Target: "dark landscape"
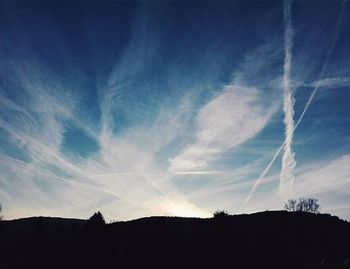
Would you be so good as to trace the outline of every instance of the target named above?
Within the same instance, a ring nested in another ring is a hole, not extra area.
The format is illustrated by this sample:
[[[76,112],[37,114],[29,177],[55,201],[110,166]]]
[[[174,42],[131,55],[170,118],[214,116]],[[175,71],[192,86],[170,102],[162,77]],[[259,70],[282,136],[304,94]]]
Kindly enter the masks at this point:
[[[128,221],[105,224],[102,214],[96,213],[88,220],[45,217],[35,217],[1,222],[1,245],[0,250],[1,268],[350,268],[350,223],[328,214],[316,214],[304,212],[266,211],[253,214],[235,215],[223,214],[210,218],[151,217]]]

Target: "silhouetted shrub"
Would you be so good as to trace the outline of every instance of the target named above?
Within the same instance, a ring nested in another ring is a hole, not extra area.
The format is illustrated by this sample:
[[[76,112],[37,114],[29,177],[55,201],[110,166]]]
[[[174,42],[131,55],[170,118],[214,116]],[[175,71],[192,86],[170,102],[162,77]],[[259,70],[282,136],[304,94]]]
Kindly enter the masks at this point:
[[[216,218],[223,218],[229,216],[228,212],[225,210],[217,210],[213,213],[213,217]]]
[[[3,215],[1,215],[2,209],[2,205],[0,203],[0,222],[3,218]]]
[[[312,198],[299,198],[298,200],[294,199],[290,199],[285,203],[284,207],[287,211],[302,212],[319,213],[319,209],[320,207],[318,203],[318,199]]]
[[[106,224],[105,220],[101,212],[97,211],[99,212],[94,213],[87,221],[86,225],[85,225],[87,229],[96,230],[97,230],[104,227]]]
[[[102,257],[109,246],[108,240],[107,227],[105,220],[101,212],[96,212],[85,222],[83,232],[82,230],[80,243],[81,245],[81,253],[85,253],[84,256],[87,255],[85,258],[85,262],[89,265],[89,268],[102,268],[104,267],[97,263],[102,260]]]

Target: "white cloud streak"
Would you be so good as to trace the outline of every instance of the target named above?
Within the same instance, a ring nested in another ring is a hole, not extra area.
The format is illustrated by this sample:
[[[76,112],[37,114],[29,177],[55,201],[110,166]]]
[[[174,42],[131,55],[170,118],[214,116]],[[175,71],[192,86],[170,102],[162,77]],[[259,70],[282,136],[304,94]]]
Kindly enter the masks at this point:
[[[316,93],[321,86],[323,81],[324,76],[331,56],[333,52],[339,34],[343,19],[347,0],[342,0],[340,7],[340,12],[337,19],[335,31],[333,39],[330,47],[326,55],[326,58],[324,63],[318,80],[315,87],[310,96],[303,110],[294,127],[294,132],[301,122],[311,103]],[[283,143],[277,150],[272,158],[266,167],[255,181],[241,207],[241,208],[245,206],[250,200],[256,189],[270,169],[272,165],[282,150],[286,143]]]
[[[174,157],[169,159],[170,165],[169,170],[174,173],[181,173],[206,168],[209,162],[214,160],[228,150],[237,146],[245,142],[256,135],[267,123],[274,109],[269,110],[264,108],[259,102],[259,96],[256,88],[249,88],[241,86],[231,85],[225,87],[222,92],[203,107],[199,111],[196,119],[197,127],[195,138],[195,142],[189,145]]]
[[[340,32],[346,6],[347,0],[343,0],[340,4],[340,8],[339,15],[336,22],[335,29],[334,37],[333,37],[331,45],[328,50],[326,54],[326,57],[321,70],[318,81],[307,102],[298,120],[295,125],[295,128],[300,124],[303,118],[315,96],[318,90],[322,85],[322,82],[326,72],[329,62],[334,50],[335,46],[337,42],[338,38]]]
[[[319,91],[320,89],[324,90],[340,88],[346,87],[344,88],[350,87],[350,77],[327,77],[313,82],[307,83],[305,83],[301,81],[292,81],[292,87],[296,88],[300,87],[303,87],[314,88],[318,86]]]
[[[284,94],[283,109],[284,113],[285,135],[282,160],[282,164],[280,178],[280,190],[283,195],[290,196],[292,190],[294,179],[294,171],[296,164],[295,158],[294,157],[295,153],[293,151],[292,146],[294,131],[294,100],[290,77],[291,75],[292,60],[293,38],[293,33],[291,13],[291,0],[284,0],[284,25],[285,29],[284,34],[284,44],[285,48],[284,69],[283,82]]]
[[[311,86],[316,87],[317,87],[318,84],[319,89],[329,89],[345,87],[350,87],[350,77],[335,77],[331,78],[325,78],[321,80],[311,84]]]

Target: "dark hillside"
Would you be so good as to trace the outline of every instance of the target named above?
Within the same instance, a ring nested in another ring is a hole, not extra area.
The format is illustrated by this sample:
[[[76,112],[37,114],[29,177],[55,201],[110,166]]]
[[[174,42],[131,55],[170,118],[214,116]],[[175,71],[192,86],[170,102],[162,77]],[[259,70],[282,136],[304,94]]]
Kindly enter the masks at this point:
[[[83,220],[78,220],[40,217],[3,222],[1,230],[1,259],[3,268],[140,268],[350,268],[350,223],[325,214],[295,213],[283,211],[268,211],[247,215],[237,215],[206,219],[170,217],[151,217],[90,228]]]

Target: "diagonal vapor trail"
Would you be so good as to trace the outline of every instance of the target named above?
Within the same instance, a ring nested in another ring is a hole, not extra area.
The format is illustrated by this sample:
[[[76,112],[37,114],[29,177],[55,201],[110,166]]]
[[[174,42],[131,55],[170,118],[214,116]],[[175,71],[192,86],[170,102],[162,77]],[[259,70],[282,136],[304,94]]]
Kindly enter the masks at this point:
[[[295,126],[296,129],[299,124],[300,124],[313,99],[322,83],[322,79],[323,79],[329,63],[330,58],[333,53],[339,34],[344,15],[347,0],[343,0],[340,5],[340,13],[337,20],[336,25],[334,37],[332,41],[331,45],[328,51],[327,52],[325,61],[322,67],[320,75],[318,81],[307,102]]]
[[[329,49],[327,52],[325,60],[323,65],[321,71],[318,81],[307,102],[306,103],[304,108],[294,127],[294,132],[301,122],[310,105],[313,100],[315,95],[320,87],[328,65],[331,56],[334,50],[335,45],[337,41],[342,23],[345,11],[347,0],[343,0],[340,5],[340,10],[338,18],[336,23],[336,27],[334,35],[333,40]],[[270,169],[276,159],[284,147],[286,142],[282,142],[284,143],[279,147],[267,166],[259,176],[258,178],[254,183],[250,191],[242,205],[241,208],[247,204],[251,198],[255,190]]]
[[[285,0],[284,3],[284,45],[285,49],[284,70],[283,80],[284,96],[283,108],[284,114],[285,134],[285,138],[283,150],[282,163],[280,178],[280,191],[284,193],[291,190],[294,180],[294,171],[296,164],[294,157],[295,154],[292,149],[292,144],[294,133],[294,100],[290,77],[291,75],[292,58],[293,38],[293,33],[291,13],[291,0]]]

